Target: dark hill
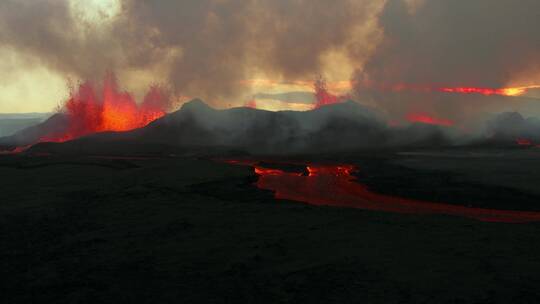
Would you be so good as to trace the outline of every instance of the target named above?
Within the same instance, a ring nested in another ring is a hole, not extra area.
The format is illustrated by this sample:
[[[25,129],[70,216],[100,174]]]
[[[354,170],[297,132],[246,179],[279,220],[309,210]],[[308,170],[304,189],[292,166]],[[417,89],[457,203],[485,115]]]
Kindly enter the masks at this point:
[[[10,150],[16,148],[14,147],[26,146],[34,144],[42,139],[42,138],[56,134],[64,134],[68,126],[68,121],[66,115],[58,112],[43,122],[19,131],[12,135],[0,138],[0,150]]]
[[[201,151],[243,151],[254,154],[276,154],[321,153],[368,149],[376,149],[412,145],[426,146],[434,145],[448,145],[449,141],[440,127],[425,125],[421,126],[415,125],[401,129],[390,129],[382,116],[374,110],[352,101],[327,106],[306,112],[290,111],[282,111],[274,112],[243,107],[222,110],[211,108],[198,98],[187,103],[180,109],[161,118],[142,128],[127,132],[109,132],[96,134],[61,144],[43,143],[35,145],[30,151],[37,152],[107,154],[126,153],[168,153]]]

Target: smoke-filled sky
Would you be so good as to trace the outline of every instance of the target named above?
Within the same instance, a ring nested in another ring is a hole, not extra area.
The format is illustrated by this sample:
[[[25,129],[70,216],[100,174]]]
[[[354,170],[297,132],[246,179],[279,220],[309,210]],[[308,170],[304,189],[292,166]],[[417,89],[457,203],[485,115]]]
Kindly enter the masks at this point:
[[[0,112],[52,111],[68,94],[67,84],[82,80],[98,81],[108,71],[114,71],[125,89],[139,96],[152,84],[166,85],[177,98],[200,97],[218,107],[243,104],[255,96],[281,96],[285,93],[311,91],[311,81],[323,74],[330,89],[342,93],[352,88],[350,94],[359,101],[371,104],[390,114],[405,115],[409,110],[435,112],[443,116],[457,117],[475,107],[503,109],[507,99],[457,98],[439,94],[422,94],[403,92],[386,92],[383,88],[399,85],[451,87],[457,86],[499,87],[540,83],[540,1],[536,0],[290,0],[185,0],[181,1],[109,0],[5,0],[0,2],[0,105]],[[279,105],[302,106],[307,100],[290,100],[289,96],[303,96],[307,94],[289,94]]]

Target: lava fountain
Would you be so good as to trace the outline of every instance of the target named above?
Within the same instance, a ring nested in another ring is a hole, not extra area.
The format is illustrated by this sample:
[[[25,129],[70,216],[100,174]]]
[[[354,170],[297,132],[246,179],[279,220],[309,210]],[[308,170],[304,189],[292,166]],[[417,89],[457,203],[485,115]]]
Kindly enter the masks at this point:
[[[335,95],[329,92],[325,79],[321,77],[315,81],[313,85],[315,100],[316,98],[316,102],[314,105],[315,109],[319,108],[323,106],[339,103],[343,102],[350,98],[349,96],[345,95]]]
[[[78,90],[72,90],[69,98],[65,103],[62,110],[67,117],[68,125],[63,133],[51,134],[41,138],[40,141],[62,142],[90,134],[107,131],[126,131],[142,127],[165,115],[169,104],[169,99],[167,94],[157,86],[150,87],[141,104],[137,104],[134,98],[129,93],[120,91],[115,76],[110,72],[103,81],[102,91],[98,93],[94,86],[89,82],[85,82],[79,85]]]

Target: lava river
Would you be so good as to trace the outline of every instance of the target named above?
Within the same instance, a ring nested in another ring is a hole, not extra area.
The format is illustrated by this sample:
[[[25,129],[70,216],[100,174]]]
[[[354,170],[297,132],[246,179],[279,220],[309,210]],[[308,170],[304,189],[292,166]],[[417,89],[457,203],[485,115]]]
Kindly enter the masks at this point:
[[[372,192],[364,185],[360,184],[352,174],[357,169],[351,165],[327,165],[311,164],[306,166],[306,173],[288,172],[278,169],[268,168],[261,166],[255,161],[227,161],[232,164],[252,166],[258,177],[256,185],[259,189],[270,190],[275,193],[275,198],[304,202],[313,205],[343,207],[389,212],[415,214],[443,214],[470,218],[482,221],[493,222],[522,223],[540,221],[540,212],[503,210],[465,207],[467,206],[430,202],[396,197]]]

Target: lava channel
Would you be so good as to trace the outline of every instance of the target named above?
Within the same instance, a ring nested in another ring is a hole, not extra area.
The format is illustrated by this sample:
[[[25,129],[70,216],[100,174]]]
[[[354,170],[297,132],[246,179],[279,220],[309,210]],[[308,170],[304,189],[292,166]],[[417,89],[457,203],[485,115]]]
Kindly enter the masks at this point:
[[[252,166],[259,178],[255,185],[260,189],[274,191],[276,199],[281,199],[297,201],[319,206],[329,206],[355,208],[368,210],[411,214],[441,214],[465,217],[487,222],[522,223],[540,221],[540,212],[503,210],[475,208],[458,205],[439,203],[396,197],[372,192],[364,185],[360,184],[352,174],[357,169],[351,165],[306,165],[307,174],[303,173],[288,172],[278,169],[263,167],[252,161],[227,161],[232,164]]]

